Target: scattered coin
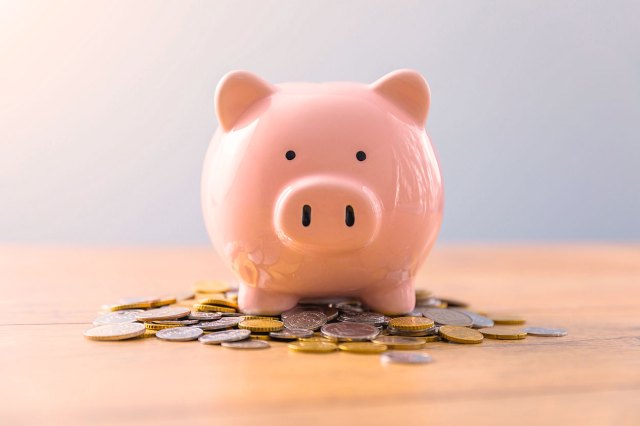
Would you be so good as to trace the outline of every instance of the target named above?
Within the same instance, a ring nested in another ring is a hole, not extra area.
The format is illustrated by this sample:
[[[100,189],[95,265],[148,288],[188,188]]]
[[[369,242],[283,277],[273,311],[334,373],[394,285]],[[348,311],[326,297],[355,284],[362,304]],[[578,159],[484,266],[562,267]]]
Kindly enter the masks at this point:
[[[341,341],[362,341],[371,340],[378,336],[380,331],[374,326],[370,324],[346,322],[342,322],[340,323],[333,323],[325,324],[321,329],[321,333],[326,336],[336,338]]]
[[[371,354],[375,354],[383,352],[389,348],[386,345],[373,342],[345,342],[338,345],[338,348],[343,351],[357,353]]]
[[[242,340],[244,341],[229,342],[225,342],[221,343],[221,346],[234,349],[265,349],[270,347],[270,344],[268,342],[261,340]]]
[[[160,324],[153,322],[145,322],[144,325],[145,326],[147,330],[159,331],[160,330],[178,327],[182,327],[183,326],[172,324]]]
[[[290,315],[283,319],[284,326],[288,329],[296,329],[317,330],[327,323],[328,319],[324,313],[319,311],[302,311]]]
[[[338,321],[347,322],[365,323],[377,325],[382,325],[388,322],[388,318],[384,315],[373,312],[344,312],[338,316]]]
[[[221,330],[229,328],[236,326],[241,322],[242,322],[242,318],[238,317],[223,317],[218,320],[207,322],[201,322],[193,326],[200,328],[205,331],[216,330]]]
[[[128,323],[135,322],[137,314],[144,311],[136,309],[130,310],[119,310],[102,315],[95,319],[93,322],[94,325],[104,325],[109,324]]]
[[[199,321],[197,320],[188,319],[186,320],[163,320],[153,321],[154,324],[172,325],[177,326],[191,326],[199,323]]]
[[[236,309],[238,308],[237,302],[223,298],[217,297],[205,297],[207,298],[202,298],[198,300],[198,304],[212,305],[230,307]]]
[[[455,325],[468,327],[472,325],[472,319],[467,315],[461,312],[452,309],[436,308],[425,308],[421,310],[424,316],[431,319],[436,323],[440,325]]]
[[[469,316],[472,320],[472,328],[477,328],[475,329],[481,328],[492,327],[495,325],[494,321],[487,317],[471,311],[459,309],[455,309]]]
[[[312,342],[298,341],[300,342],[295,342],[288,345],[288,348],[292,350],[301,352],[305,352],[326,353],[334,351],[337,349],[337,344],[330,342],[324,342],[316,341]]]
[[[165,307],[161,308],[151,309],[137,314],[136,320],[145,322],[163,320],[168,320],[181,318],[189,315],[191,311],[187,308],[181,307]]]
[[[267,332],[278,331],[282,330],[284,326],[282,321],[275,320],[271,319],[252,319],[248,320],[245,320],[239,323],[238,326],[240,328],[249,330],[253,332]]]
[[[204,344],[219,344],[225,342],[231,342],[238,341],[246,339],[250,336],[251,332],[248,330],[229,330],[225,331],[222,331],[206,334],[199,337],[199,341]]]
[[[476,330],[466,327],[457,326],[449,325],[444,325],[439,328],[439,332],[442,337],[447,340],[452,342],[461,343],[473,344],[477,343],[481,343],[483,339],[483,334]]]
[[[195,311],[197,312],[191,312],[188,318],[190,319],[202,321],[211,321],[219,319],[222,317],[222,313],[218,312],[199,312]]]
[[[108,341],[129,339],[145,334],[145,328],[144,324],[138,323],[118,323],[116,324],[107,324],[94,327],[85,331],[84,336],[89,339],[94,340],[101,340]]]
[[[392,351],[381,354],[381,362],[384,363],[416,364],[421,364],[428,363],[432,361],[432,357],[426,353],[418,352]]]
[[[393,318],[389,321],[389,326],[390,326],[396,329],[410,331],[424,331],[434,327],[435,323],[432,319],[424,317],[419,317],[406,316]]]
[[[388,336],[387,336],[379,336],[372,341],[378,344],[383,344],[387,346],[391,349],[399,349],[410,350],[419,349],[423,348],[426,342],[426,339],[421,337]]]
[[[212,312],[231,313],[235,313],[237,309],[224,306],[211,305],[207,304],[195,303],[192,308],[199,312]]]
[[[175,327],[162,330],[156,332],[155,336],[160,339],[170,341],[174,341],[179,342],[195,340],[199,338],[203,333],[201,329],[193,327]]]
[[[534,327],[527,327],[522,330],[529,335],[545,337],[561,337],[567,335],[567,330],[562,328],[556,328]]]
[[[517,340],[526,338],[527,333],[521,329],[512,327],[500,326],[497,326],[489,328],[483,328],[478,330],[484,337],[492,339],[507,340]]]
[[[496,314],[494,315],[489,315],[489,318],[494,321],[495,325],[520,325],[526,323],[525,319],[520,316],[516,315],[506,314]]]
[[[287,329],[283,329],[282,331],[274,332],[270,332],[269,335],[272,338],[280,340],[296,340],[300,338],[308,338],[314,335],[312,330]]]

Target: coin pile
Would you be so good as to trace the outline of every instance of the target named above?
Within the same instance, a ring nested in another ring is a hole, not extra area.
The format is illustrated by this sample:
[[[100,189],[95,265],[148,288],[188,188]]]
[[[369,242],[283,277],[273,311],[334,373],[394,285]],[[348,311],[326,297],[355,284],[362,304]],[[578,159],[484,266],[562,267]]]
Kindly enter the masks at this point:
[[[84,336],[92,340],[122,340],[151,337],[174,342],[197,341],[206,345],[215,345],[235,349],[265,349],[270,347],[272,342],[285,342],[290,350],[298,352],[326,353],[340,351],[362,354],[381,354],[382,363],[421,364],[431,362],[432,358],[422,350],[430,343],[440,341],[461,344],[480,344],[484,339],[519,340],[528,336],[559,337],[567,335],[567,331],[561,328],[523,327],[525,320],[517,315],[493,315],[470,310],[464,302],[434,297],[427,289],[416,289],[416,307],[411,313],[392,317],[371,311],[359,301],[342,298],[307,300],[278,316],[246,315],[239,311],[237,303],[237,290],[222,281],[200,281],[195,284],[194,291],[180,296],[127,298],[102,307],[105,312],[93,321],[94,327],[85,331]]]

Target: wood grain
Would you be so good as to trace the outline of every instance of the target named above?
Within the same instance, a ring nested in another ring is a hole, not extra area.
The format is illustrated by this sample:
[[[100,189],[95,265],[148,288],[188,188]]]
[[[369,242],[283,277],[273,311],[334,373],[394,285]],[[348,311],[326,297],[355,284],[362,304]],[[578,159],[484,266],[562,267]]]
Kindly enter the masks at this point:
[[[419,283],[441,296],[469,301],[475,308],[495,312],[512,312],[524,315],[530,325],[566,327],[570,334],[563,338],[530,338],[513,342],[487,340],[480,345],[433,343],[427,349],[436,361],[426,366],[381,365],[379,357],[341,353],[324,355],[293,353],[276,341],[270,350],[248,352],[190,343],[172,343],[149,339],[121,342],[92,342],[81,337],[102,304],[127,296],[174,293],[189,290],[195,279],[232,278],[208,248],[98,248],[7,246],[0,248],[0,352],[1,356],[0,417],[1,424],[235,424],[403,424],[640,424],[640,247],[635,245],[477,246],[438,246],[420,275]]]

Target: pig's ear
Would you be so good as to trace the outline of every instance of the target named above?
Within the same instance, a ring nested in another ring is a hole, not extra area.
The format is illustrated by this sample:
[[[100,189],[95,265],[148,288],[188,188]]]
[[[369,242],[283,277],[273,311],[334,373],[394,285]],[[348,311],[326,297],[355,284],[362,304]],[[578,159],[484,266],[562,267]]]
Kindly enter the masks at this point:
[[[400,69],[387,74],[370,85],[373,90],[381,95],[404,111],[419,125],[423,127],[425,125],[430,103],[430,90],[426,81],[418,72],[408,69]]]
[[[255,103],[260,100],[269,96],[276,91],[275,87],[263,80],[259,77],[247,71],[233,71],[226,74],[220,81],[217,86],[215,96],[215,108],[218,120],[225,131],[231,130],[241,115]]]

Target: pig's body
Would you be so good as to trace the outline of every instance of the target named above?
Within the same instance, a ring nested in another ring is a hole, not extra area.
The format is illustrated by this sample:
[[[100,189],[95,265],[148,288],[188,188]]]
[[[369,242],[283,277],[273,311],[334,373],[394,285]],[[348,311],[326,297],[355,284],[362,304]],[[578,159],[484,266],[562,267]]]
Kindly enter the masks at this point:
[[[210,236],[221,256],[230,263],[240,281],[239,305],[243,312],[258,314],[276,314],[292,307],[303,297],[355,296],[375,310],[386,313],[404,313],[412,310],[415,303],[413,277],[435,241],[441,222],[443,197],[440,172],[435,154],[424,129],[429,99],[427,84],[417,73],[401,69],[369,85],[343,82],[315,84],[291,83],[274,86],[246,72],[229,73],[220,83],[216,95],[216,108],[221,126],[215,134],[205,160],[202,184],[203,212]]]

